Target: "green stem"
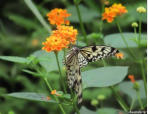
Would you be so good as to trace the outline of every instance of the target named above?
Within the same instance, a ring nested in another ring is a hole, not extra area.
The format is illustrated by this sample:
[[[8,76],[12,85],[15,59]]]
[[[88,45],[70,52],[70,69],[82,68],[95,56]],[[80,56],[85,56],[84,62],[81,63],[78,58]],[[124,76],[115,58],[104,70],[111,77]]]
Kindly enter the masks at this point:
[[[65,93],[68,93],[66,91],[65,82],[64,84],[65,81],[62,75],[61,69],[60,66],[58,57],[58,53],[56,52],[54,52],[56,57],[56,61],[58,66],[58,69],[60,74],[60,78],[59,79],[63,87]]]
[[[137,36],[137,34],[136,27],[134,27],[134,31],[136,39],[136,43],[138,44],[139,47],[139,42]]]
[[[142,73],[142,77],[144,82],[145,93],[147,97],[147,85],[146,78],[143,65],[143,61],[141,59],[140,65]]]
[[[143,104],[140,97],[139,91],[136,91],[138,99],[139,104],[142,110],[144,109]]]
[[[73,93],[72,89],[70,89],[72,97],[72,102],[75,109],[77,113],[78,114],[80,114],[79,109],[78,109],[76,100],[77,98],[75,93]]]
[[[54,95],[53,95],[59,106],[63,114],[66,114],[61,104],[59,104],[59,102],[58,98]],[[46,84],[50,91],[52,91],[52,88],[49,83],[47,79],[48,78],[44,78],[44,80]]]
[[[112,85],[111,88],[116,98],[116,99],[120,105],[123,109],[123,110],[127,112],[129,109],[125,102],[124,101],[119,94]]]
[[[134,105],[135,101],[135,99],[133,99],[130,107],[130,111],[131,111]]]
[[[138,42],[140,46],[141,38],[141,18],[139,21],[139,41]]]
[[[88,45],[87,37],[86,36],[86,32],[84,28],[84,27],[81,16],[79,8],[77,3],[75,3],[76,8],[78,17],[79,19],[80,25],[82,32],[83,35],[86,43]]]
[[[126,40],[123,34],[122,35],[122,30],[118,22],[116,21],[117,26],[119,30],[121,37],[128,50],[133,58],[136,58],[133,53],[130,49]]]

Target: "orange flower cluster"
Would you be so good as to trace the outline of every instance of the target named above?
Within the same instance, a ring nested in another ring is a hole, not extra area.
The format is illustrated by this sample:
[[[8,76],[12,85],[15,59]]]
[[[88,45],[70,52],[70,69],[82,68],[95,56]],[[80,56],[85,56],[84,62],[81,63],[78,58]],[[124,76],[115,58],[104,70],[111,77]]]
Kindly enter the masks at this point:
[[[124,56],[123,53],[118,53],[114,55],[118,58],[116,59],[123,59]]]
[[[71,26],[67,26],[63,25],[61,26],[57,26],[57,30],[54,30],[51,35],[51,36],[48,37],[45,42],[42,43],[44,46],[42,49],[48,52],[53,51],[59,51],[63,49],[63,48],[67,48],[70,43],[74,44],[76,40],[77,32],[78,31]]]
[[[116,3],[111,6],[112,7],[105,8],[105,12],[101,15],[103,16],[102,19],[103,20],[107,20],[108,23],[111,23],[114,19],[116,16],[120,16],[125,13],[127,13],[127,11],[126,7],[125,7],[121,4],[116,4]]]
[[[132,81],[130,82],[135,83],[135,80],[134,75],[128,75],[128,78]]]
[[[50,23],[50,24],[59,26],[60,25],[64,24],[68,25],[71,23],[69,21],[64,18],[66,18],[70,16],[72,14],[67,13],[67,10],[63,9],[60,9],[56,8],[52,10],[48,13],[47,14],[48,19]]]
[[[52,90],[51,93],[53,95],[60,96],[62,95],[58,94],[56,90]]]

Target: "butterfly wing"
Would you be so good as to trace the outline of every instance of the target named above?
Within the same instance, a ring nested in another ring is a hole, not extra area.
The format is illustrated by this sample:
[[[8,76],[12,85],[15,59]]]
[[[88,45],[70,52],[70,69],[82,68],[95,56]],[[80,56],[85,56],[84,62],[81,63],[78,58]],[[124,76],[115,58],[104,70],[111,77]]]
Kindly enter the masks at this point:
[[[90,62],[99,61],[97,60],[103,59],[107,57],[115,55],[117,53],[119,53],[119,51],[115,48],[108,46],[87,46],[89,47],[84,47],[80,49],[80,55],[79,53],[80,57],[79,55],[78,58],[80,66],[81,67],[85,66]],[[81,55],[82,57],[83,55],[83,61],[82,59]]]
[[[67,71],[66,69],[67,78],[68,86],[70,89],[74,89],[74,90],[76,93],[78,99],[78,103],[79,105],[82,101],[82,82],[80,68],[78,61],[78,54],[79,53],[75,52],[75,50],[71,50],[67,56],[66,55],[66,59],[65,63],[66,67]]]

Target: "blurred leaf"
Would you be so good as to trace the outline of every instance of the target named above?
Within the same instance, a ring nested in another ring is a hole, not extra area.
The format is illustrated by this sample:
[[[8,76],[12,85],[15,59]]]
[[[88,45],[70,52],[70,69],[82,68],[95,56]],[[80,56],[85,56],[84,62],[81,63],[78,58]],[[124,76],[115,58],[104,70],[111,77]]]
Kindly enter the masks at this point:
[[[82,108],[81,106],[80,113],[81,114],[97,114],[97,112],[92,111],[88,109],[83,106]]]
[[[89,89],[90,88],[86,89],[83,91],[83,99],[89,100],[94,99],[96,99],[98,95],[104,95],[106,99],[107,98],[110,97],[112,94],[112,90],[109,88],[91,88]]]
[[[101,108],[97,110],[98,114],[129,114],[118,109],[110,108],[109,108],[103,107],[105,108]]]
[[[108,45],[118,48],[127,48],[123,41],[121,36],[120,33],[114,33],[116,34],[111,34],[104,37],[104,41],[106,45]],[[133,33],[123,33],[124,37],[125,38],[127,42],[129,47],[132,48],[130,47],[134,48],[139,46],[132,40],[130,39],[136,38],[135,34]],[[142,40],[145,40],[147,38],[146,35],[147,34],[142,34]]]
[[[58,67],[56,61],[56,57],[54,53],[52,52],[48,53],[44,51],[37,51],[32,54],[37,57],[39,61],[39,62],[47,71],[48,72],[58,70]],[[58,55],[59,60],[60,64],[61,67],[62,65],[63,58],[62,60],[63,56],[63,52],[59,52]]]
[[[20,15],[10,13],[8,14],[7,14],[9,19],[13,21],[17,24],[27,29],[35,29],[39,28],[39,25],[38,24],[33,21],[35,20],[29,19],[27,18],[29,17],[24,17]]]
[[[35,76],[41,76],[41,75],[35,72],[29,71],[31,70],[23,69],[22,71]]]
[[[54,103],[58,103],[56,101],[52,100],[48,100],[47,98],[48,96],[44,94],[31,92],[16,92],[8,94],[7,93],[8,96],[17,98],[31,100],[38,101],[49,102]]]
[[[51,28],[50,27],[46,22],[36,7],[34,3],[30,0],[24,0],[24,1],[26,4],[30,9],[33,13],[43,26],[43,28],[44,26],[46,30],[50,33],[51,32]]]
[[[28,60],[26,58],[14,56],[0,56],[0,59],[12,62],[19,63],[23,63],[24,64],[28,62]]]
[[[131,81],[126,81],[121,83],[118,85],[118,86],[121,92],[127,95],[128,97],[128,101],[131,105],[132,100],[135,100],[134,106],[132,107],[136,107],[138,105],[139,107],[139,105],[136,92],[133,88],[133,83],[129,82]],[[141,99],[143,100],[143,103],[146,103],[146,98],[144,86],[143,80],[138,80],[140,81],[135,81],[139,84],[140,88],[140,91],[139,89]]]
[[[124,66],[125,67],[121,66],[115,66],[111,67],[106,67],[98,68],[96,69],[83,72],[82,73],[83,86],[84,88],[95,87],[106,87],[114,85],[121,82],[124,79],[128,72],[128,67]]]
[[[82,19],[83,22],[85,23],[90,22],[95,18],[99,17],[99,13],[96,11],[92,9],[90,9],[81,4],[80,3],[79,7]],[[71,16],[67,18],[69,19],[68,20],[72,21],[70,22],[75,22],[79,23],[79,20],[77,14],[76,8],[73,4],[71,7],[70,5],[67,9],[70,14],[71,12]]]

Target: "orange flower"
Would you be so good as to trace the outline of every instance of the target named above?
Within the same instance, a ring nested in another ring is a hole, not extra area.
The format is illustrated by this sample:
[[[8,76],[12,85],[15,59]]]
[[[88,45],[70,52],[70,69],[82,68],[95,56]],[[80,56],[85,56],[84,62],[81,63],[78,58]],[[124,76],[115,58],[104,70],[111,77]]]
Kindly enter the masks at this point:
[[[116,3],[112,5],[112,7],[116,12],[116,14],[120,16],[121,15],[128,12],[126,8],[127,7],[122,6],[122,4],[116,4]]]
[[[124,56],[123,53],[118,53],[114,55],[119,59],[123,59]]]
[[[74,28],[71,26],[67,26],[61,25],[63,26],[57,26],[57,30],[53,31],[53,34],[57,36],[60,36],[64,39],[68,41],[73,44],[75,43],[77,34],[78,33],[76,29],[72,29]]]
[[[67,20],[65,19],[71,15],[72,14],[67,13],[67,10],[58,8],[56,8],[52,10],[48,13],[47,14],[48,19],[50,23],[50,24],[54,25],[58,25],[56,26],[63,24],[69,25],[71,23]]]
[[[103,16],[102,19],[103,20],[105,20],[106,19],[108,23],[111,23],[114,19],[114,18],[116,15],[115,11],[111,8],[105,8],[105,12],[101,15]]]
[[[56,90],[52,90],[51,93],[52,95],[56,94]]]
[[[46,98],[46,100],[50,100],[51,99],[48,95]]]
[[[125,13],[127,13],[126,7],[122,6],[122,4],[116,4],[116,3],[111,6],[112,7],[105,8],[105,12],[101,15],[103,16],[102,19],[103,20],[107,20],[108,23],[111,23],[114,19],[116,16],[120,16]]]
[[[33,46],[37,46],[39,43],[40,42],[36,39],[34,39],[33,41],[32,39],[32,44]]]
[[[128,75],[128,78],[132,81],[130,82],[135,83],[135,80],[134,75]]]
[[[56,90],[52,90],[51,93],[53,95],[60,96],[62,95],[58,94]]]
[[[74,44],[76,40],[77,32],[77,31],[75,28],[74,30],[72,26],[66,26],[62,25],[64,26],[57,26],[57,30],[54,30],[51,35],[51,36],[48,37],[45,42],[42,43],[44,46],[42,49],[48,52],[53,51],[59,51],[63,49],[64,48],[68,48],[68,46],[70,43]]]

